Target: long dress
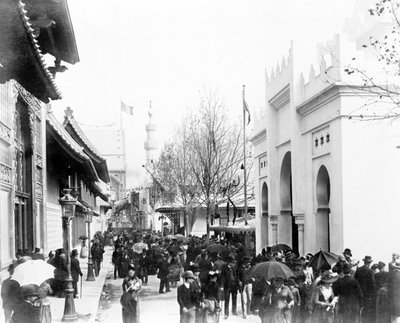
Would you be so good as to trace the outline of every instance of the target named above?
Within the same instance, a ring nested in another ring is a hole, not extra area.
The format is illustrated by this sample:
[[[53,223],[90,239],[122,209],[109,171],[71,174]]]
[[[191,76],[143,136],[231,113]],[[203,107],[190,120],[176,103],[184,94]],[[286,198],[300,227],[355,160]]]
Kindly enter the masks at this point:
[[[138,294],[141,288],[141,280],[137,276],[131,277],[127,276],[123,281],[122,287],[123,289],[123,294],[121,297],[120,302],[122,306],[122,313],[123,323],[140,323],[139,299]]]
[[[334,315],[334,308],[324,305],[324,303],[330,303],[334,300],[334,295],[332,287],[325,287],[323,284],[317,287],[317,292],[314,299],[315,306],[312,315],[312,323],[333,323]]]
[[[259,312],[260,317],[262,323],[291,323],[291,312],[288,305],[293,299],[293,295],[289,288],[283,285],[278,291],[274,286],[270,285],[267,289],[264,294],[261,300]]]

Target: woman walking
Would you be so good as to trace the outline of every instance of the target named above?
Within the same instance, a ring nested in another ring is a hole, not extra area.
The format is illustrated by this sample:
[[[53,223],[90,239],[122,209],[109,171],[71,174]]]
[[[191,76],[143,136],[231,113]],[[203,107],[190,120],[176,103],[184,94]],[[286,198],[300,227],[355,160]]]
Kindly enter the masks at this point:
[[[125,277],[122,284],[123,294],[120,301],[122,307],[122,313],[123,323],[140,323],[139,300],[138,295],[142,285],[141,281],[136,273],[135,267],[133,265],[129,265],[128,274],[126,278]]]
[[[333,323],[334,315],[334,309],[338,298],[334,295],[332,287],[332,283],[338,279],[338,276],[333,276],[328,272],[324,272],[321,276],[321,280],[314,298],[314,303],[315,305],[312,316],[312,322],[319,323]]]
[[[291,309],[294,304],[293,297],[292,293],[288,287],[283,285],[283,279],[279,277],[276,277],[271,280],[271,285],[267,287],[267,288],[261,300],[260,308],[259,313],[262,323],[291,323]]]

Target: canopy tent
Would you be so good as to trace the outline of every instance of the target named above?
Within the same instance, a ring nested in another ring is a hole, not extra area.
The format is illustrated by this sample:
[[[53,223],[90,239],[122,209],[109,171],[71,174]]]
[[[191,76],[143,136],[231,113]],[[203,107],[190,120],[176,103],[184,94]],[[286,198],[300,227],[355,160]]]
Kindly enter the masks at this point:
[[[214,225],[210,226],[210,230],[217,231],[227,232],[239,234],[240,233],[250,232],[254,232],[255,230],[256,225],[256,221],[254,217],[249,217],[247,220],[247,225],[245,224],[245,220],[243,217],[236,220],[235,224],[229,223],[225,226],[218,225]]]

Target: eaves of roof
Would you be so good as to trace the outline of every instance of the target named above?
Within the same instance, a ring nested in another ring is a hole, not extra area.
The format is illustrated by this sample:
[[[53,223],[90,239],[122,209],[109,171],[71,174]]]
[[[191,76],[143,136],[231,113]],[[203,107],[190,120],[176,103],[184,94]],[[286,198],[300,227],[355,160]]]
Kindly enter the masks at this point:
[[[63,149],[67,151],[73,158],[84,165],[90,177],[93,181],[99,181],[99,177],[90,157],[85,153],[83,149],[69,134],[59,123],[50,111],[47,115],[47,123],[48,129],[50,133],[60,145]]]
[[[106,161],[92,144],[88,138],[87,138],[82,130],[77,123],[74,117],[66,115],[63,122],[63,126],[66,130],[79,144],[83,146],[85,151],[89,157],[93,160],[97,167],[96,168],[98,172],[99,176],[104,182],[109,183],[110,179],[109,173]]]
[[[46,103],[51,99],[54,100],[61,99],[61,93],[54,81],[53,75],[49,71],[40,46],[29,18],[27,10],[25,10],[25,4],[21,1],[2,0],[0,3],[0,28],[2,31],[0,34],[0,52],[3,68],[3,74],[1,78],[1,83],[13,78],[33,95]]]

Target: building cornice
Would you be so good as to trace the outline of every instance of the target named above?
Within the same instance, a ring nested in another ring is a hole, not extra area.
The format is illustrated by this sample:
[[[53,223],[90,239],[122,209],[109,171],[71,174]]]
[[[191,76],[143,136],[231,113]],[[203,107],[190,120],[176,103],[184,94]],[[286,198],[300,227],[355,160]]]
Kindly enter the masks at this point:
[[[275,110],[279,110],[280,109],[286,105],[289,104],[290,100],[290,84],[288,84],[276,94],[268,101]]]
[[[249,140],[253,145],[257,145],[261,143],[262,142],[266,141],[266,128],[264,128],[251,137]]]

